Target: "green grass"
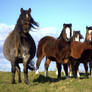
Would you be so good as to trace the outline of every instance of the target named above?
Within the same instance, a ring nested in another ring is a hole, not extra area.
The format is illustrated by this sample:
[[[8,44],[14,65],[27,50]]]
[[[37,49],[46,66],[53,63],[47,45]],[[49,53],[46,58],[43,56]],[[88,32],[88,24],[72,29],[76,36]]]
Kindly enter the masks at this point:
[[[85,78],[85,77],[83,74],[81,77],[81,79],[76,78],[78,79],[71,78],[65,79],[62,73],[62,78],[61,80],[57,80],[57,75],[56,77],[55,72],[49,72],[49,77],[47,78],[44,77],[44,73],[41,73],[37,75],[36,76],[34,72],[29,72],[29,76],[30,84],[28,85],[27,86],[24,82],[24,77],[22,72],[21,76],[22,74],[22,83],[18,83],[17,80],[17,73],[16,76],[16,84],[11,84],[11,73],[9,72],[0,72],[0,92],[92,92],[92,77],[87,78],[89,79]]]

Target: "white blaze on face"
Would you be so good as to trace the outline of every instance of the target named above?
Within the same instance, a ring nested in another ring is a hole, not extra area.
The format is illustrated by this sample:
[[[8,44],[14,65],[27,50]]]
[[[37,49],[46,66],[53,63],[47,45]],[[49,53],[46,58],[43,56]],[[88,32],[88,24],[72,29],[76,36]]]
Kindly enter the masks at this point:
[[[88,33],[90,35],[89,38],[90,42],[92,40],[91,37],[92,30],[89,30]]]
[[[26,18],[28,18],[28,14],[26,14]]]
[[[68,26],[66,29],[66,34],[68,39],[70,39],[70,28]]]
[[[91,34],[92,30],[89,30],[88,33]]]
[[[79,36],[78,34],[75,38],[75,41],[79,41]]]

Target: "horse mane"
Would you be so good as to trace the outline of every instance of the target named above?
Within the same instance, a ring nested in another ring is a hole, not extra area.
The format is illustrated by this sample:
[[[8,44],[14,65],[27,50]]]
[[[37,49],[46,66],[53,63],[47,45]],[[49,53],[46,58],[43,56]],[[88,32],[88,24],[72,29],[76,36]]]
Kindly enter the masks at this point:
[[[59,40],[61,38],[63,34],[64,28],[63,28],[58,38]]]
[[[31,28],[36,29],[36,27],[39,27],[39,25],[31,16],[30,23],[29,31]],[[18,27],[18,25],[21,30],[23,25],[21,25],[21,15],[20,15],[15,26],[15,29],[19,28]],[[20,29],[19,31],[21,31]]]
[[[30,27],[34,29],[36,29],[35,26],[38,27],[39,27],[39,24],[31,17],[30,23]]]

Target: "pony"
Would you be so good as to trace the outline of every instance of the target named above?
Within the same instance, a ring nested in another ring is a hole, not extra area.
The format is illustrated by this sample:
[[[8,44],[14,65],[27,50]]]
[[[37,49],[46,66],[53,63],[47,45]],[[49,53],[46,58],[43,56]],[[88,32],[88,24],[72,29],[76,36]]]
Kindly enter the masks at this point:
[[[38,72],[38,69],[40,65],[41,61],[45,55],[46,57],[45,67],[46,71],[46,76],[49,76],[47,75],[48,73],[48,68],[50,61],[55,61],[57,65],[58,73],[58,79],[62,78],[61,77],[61,64],[64,64],[64,59],[69,57],[70,53],[70,48],[69,48],[71,43],[72,31],[72,24],[63,24],[63,28],[61,33],[60,35],[57,39],[53,37],[49,36],[46,36],[41,39],[38,44],[37,53],[37,59],[36,68],[36,72]]]
[[[72,42],[75,41],[80,42],[80,40],[84,38],[80,32],[80,30],[76,30],[76,32],[74,29],[73,33]],[[72,67],[72,66],[70,62],[69,61],[69,65],[70,77],[72,76],[72,70],[73,72]],[[79,71],[77,71],[77,76],[80,77]]]
[[[90,68],[92,68],[91,65],[92,67],[92,27],[88,27],[87,25],[86,30],[86,34],[85,41],[83,42],[77,42],[75,41],[71,43],[71,51],[70,58],[69,58],[71,62],[72,66],[73,71],[74,69],[73,73],[75,77],[76,77],[79,64],[82,63],[83,63],[85,68],[86,76],[88,79],[88,68],[87,63],[90,62]]]
[[[28,76],[28,69],[32,69],[32,66],[31,68],[30,64],[32,60],[35,55],[36,51],[36,47],[35,43],[33,39],[29,33],[29,32],[31,28],[35,28],[39,26],[37,22],[35,22],[30,13],[31,13],[31,8],[27,9],[29,10],[25,10],[22,8],[21,7],[20,12],[21,12],[16,24],[14,30],[9,34],[4,43],[3,50],[4,56],[7,57],[5,58],[9,60],[11,64],[11,68],[12,76],[11,83],[13,84],[17,83],[15,81],[15,74],[17,69],[18,77],[18,82],[21,82],[21,73],[19,63],[23,63],[24,69],[23,68],[24,72],[24,81],[27,85],[29,83]]]

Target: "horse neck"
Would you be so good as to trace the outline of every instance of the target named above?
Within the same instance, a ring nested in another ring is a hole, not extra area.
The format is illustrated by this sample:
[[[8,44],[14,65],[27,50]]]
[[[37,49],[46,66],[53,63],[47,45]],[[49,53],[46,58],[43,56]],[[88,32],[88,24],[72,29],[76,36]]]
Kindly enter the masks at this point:
[[[22,31],[22,27],[19,20],[18,19],[16,26],[15,24],[15,28],[14,29],[19,32],[21,29]]]
[[[62,45],[70,44],[70,42],[65,41],[65,39],[63,37],[63,31],[58,38],[59,43]]]

